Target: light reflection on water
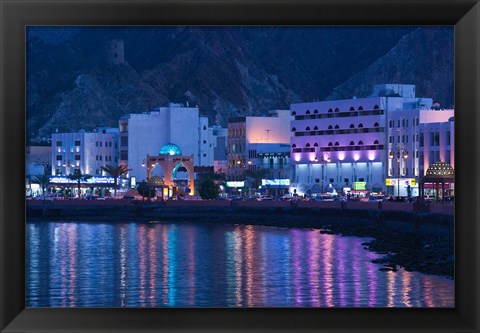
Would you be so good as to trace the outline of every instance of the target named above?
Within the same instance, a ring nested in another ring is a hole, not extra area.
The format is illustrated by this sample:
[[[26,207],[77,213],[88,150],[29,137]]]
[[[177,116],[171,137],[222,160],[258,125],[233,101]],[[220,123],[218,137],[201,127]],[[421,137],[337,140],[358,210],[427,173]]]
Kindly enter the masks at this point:
[[[381,272],[378,265],[370,263],[379,255],[363,249],[364,238],[320,234],[318,230],[277,228],[257,226],[172,223],[143,224],[139,223],[120,223],[116,224],[59,222],[51,223],[27,223],[27,307],[34,307],[231,307],[454,307],[454,281],[446,278],[401,270],[394,272]]]

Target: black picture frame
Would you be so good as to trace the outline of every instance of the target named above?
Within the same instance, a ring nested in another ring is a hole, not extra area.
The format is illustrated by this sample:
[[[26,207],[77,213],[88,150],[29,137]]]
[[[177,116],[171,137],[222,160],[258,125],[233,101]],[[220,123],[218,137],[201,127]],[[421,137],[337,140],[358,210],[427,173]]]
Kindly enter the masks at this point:
[[[143,1],[127,0],[72,1],[34,0],[0,0],[1,47],[0,178],[0,330],[6,332],[133,331],[186,332],[214,331],[229,332],[252,331],[387,332],[479,332],[479,293],[479,182],[480,46],[480,3],[471,0],[461,1],[432,0],[428,1],[368,1],[358,0],[316,1],[272,0],[268,1],[182,0]],[[201,308],[197,309],[107,309],[25,308],[25,224],[24,176],[25,167],[25,25],[160,25],[188,25],[455,25],[455,93],[456,205],[455,209],[456,231],[456,264],[455,289],[456,307],[452,309],[363,309],[346,308],[324,309],[224,309]]]

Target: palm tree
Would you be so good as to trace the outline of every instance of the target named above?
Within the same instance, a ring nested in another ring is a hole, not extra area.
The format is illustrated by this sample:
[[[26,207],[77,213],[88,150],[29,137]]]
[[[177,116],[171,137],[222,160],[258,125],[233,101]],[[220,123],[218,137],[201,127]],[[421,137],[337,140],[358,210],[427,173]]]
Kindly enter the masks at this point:
[[[77,182],[78,190],[78,197],[80,200],[80,193],[81,183],[84,182],[93,177],[93,176],[86,174],[82,174],[80,170],[81,169],[75,169],[75,170],[74,174],[71,174],[66,177],[70,179],[71,180],[73,180]]]
[[[50,181],[50,177],[45,174],[41,175],[38,175],[33,178],[32,182],[40,185],[42,189],[42,195],[45,196],[45,189],[47,188]]]
[[[127,165],[122,164],[118,166],[108,165],[101,167],[102,170],[106,172],[111,176],[114,178],[114,197],[116,197],[116,193],[118,186],[118,178],[128,173],[131,169],[129,169]]]
[[[258,188],[262,179],[263,179],[269,174],[269,170],[267,169],[257,169],[255,170],[246,170],[246,176],[251,179],[253,180],[253,182],[252,186],[255,190],[255,192]]]

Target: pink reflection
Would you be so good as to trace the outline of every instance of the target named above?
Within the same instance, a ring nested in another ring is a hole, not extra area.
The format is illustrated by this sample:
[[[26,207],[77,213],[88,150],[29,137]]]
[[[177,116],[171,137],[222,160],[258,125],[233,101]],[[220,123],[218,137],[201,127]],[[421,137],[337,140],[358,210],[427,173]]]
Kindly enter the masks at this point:
[[[293,292],[295,296],[294,302],[294,306],[302,306],[302,278],[303,274],[302,269],[302,251],[303,247],[302,240],[302,230],[291,230],[292,248],[292,254],[291,258],[293,270]]]
[[[149,265],[150,269],[149,273],[149,283],[150,291],[149,298],[151,306],[156,306],[156,295],[155,297],[156,286],[157,261],[156,245],[157,243],[155,229],[149,227],[148,231],[149,253]]]
[[[253,275],[254,269],[253,264],[254,260],[253,249],[253,226],[247,225],[244,232],[245,238],[245,255],[246,277],[246,286],[247,302],[247,306],[253,306],[254,295],[253,288]]]
[[[410,307],[412,306],[410,299],[411,287],[411,273],[401,270],[400,275],[400,276],[402,283],[402,301],[405,306]]]
[[[144,306],[148,304],[146,304],[146,292],[145,294],[146,287],[146,283],[147,265],[145,256],[146,252],[146,247],[147,247],[145,234],[146,228],[144,225],[140,225],[137,229],[138,254],[140,259],[139,264],[139,271],[140,277],[139,281],[140,289],[139,287],[140,293],[140,306]]]
[[[242,306],[242,270],[243,254],[242,256],[243,246],[241,226],[235,226],[234,233],[234,247],[235,269],[235,283],[236,287],[235,290],[236,306]]]
[[[309,279],[308,284],[310,289],[310,293],[312,305],[316,307],[321,307],[320,298],[321,293],[320,288],[320,274],[319,263],[320,259],[319,242],[320,244],[318,233],[311,231],[308,234],[309,252],[308,259],[307,257],[308,262],[309,274],[308,273]]]
[[[324,270],[323,273],[324,280],[323,281],[323,285],[325,292],[325,299],[327,307],[334,307],[333,296],[333,283],[334,285],[333,276],[333,271],[332,267],[333,265],[332,261],[333,257],[333,251],[335,239],[333,235],[328,235],[324,234],[324,244],[322,254],[323,252],[323,260],[322,265]]]
[[[169,262],[168,239],[168,233],[167,226],[161,226],[162,260],[162,274],[163,278],[162,283],[162,304],[169,304],[169,279],[168,275],[169,269]]]

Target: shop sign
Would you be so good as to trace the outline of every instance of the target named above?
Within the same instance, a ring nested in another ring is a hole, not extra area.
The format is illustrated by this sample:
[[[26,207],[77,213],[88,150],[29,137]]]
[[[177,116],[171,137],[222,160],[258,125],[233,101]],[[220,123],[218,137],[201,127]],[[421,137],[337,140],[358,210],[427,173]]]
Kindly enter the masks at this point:
[[[399,181],[400,183],[400,185],[403,186],[407,186],[409,185],[413,187],[417,186],[416,179],[414,178],[386,178],[386,186],[398,186]]]
[[[353,189],[356,190],[366,190],[366,182],[354,182],[353,185]]]
[[[262,179],[262,186],[290,186],[290,179]]]
[[[244,185],[245,181],[227,181],[226,184],[227,187],[233,188],[237,188],[244,187]]]
[[[100,177],[94,176],[85,181],[81,181],[82,184],[114,184],[114,178],[112,177]],[[59,184],[76,184],[79,183],[75,180],[70,179],[67,177],[53,176],[55,177],[50,177],[50,183]]]

